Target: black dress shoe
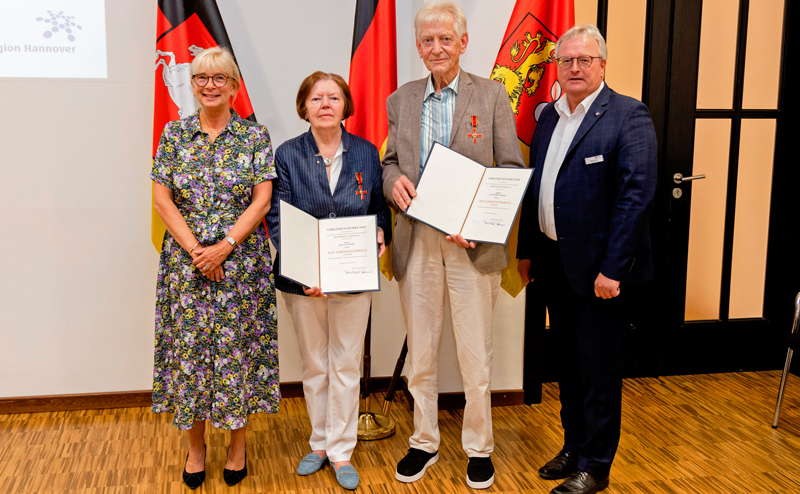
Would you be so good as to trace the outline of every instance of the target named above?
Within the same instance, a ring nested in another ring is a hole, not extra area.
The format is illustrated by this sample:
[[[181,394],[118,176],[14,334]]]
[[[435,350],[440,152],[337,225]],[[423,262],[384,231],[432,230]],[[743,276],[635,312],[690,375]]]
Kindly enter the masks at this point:
[[[247,461],[246,446],[245,448],[245,464],[243,468],[239,470],[235,470],[223,469],[223,476],[224,480],[228,486],[233,486],[237,484],[243,480],[248,474],[247,467]],[[229,445],[228,452],[229,454],[230,446]]]
[[[567,478],[577,471],[578,456],[577,452],[569,452],[562,449],[557,455],[538,470],[538,473],[542,478],[551,480]]]
[[[205,470],[198,472],[192,473],[188,473],[185,467],[182,476],[184,482],[189,488],[193,490],[201,486],[205,479],[206,474]],[[204,464],[205,462],[205,445],[204,447]],[[188,462],[188,452],[186,461]]]
[[[593,494],[606,489],[609,485],[609,476],[598,477],[584,471],[578,471],[561,484],[552,490],[549,494]]]

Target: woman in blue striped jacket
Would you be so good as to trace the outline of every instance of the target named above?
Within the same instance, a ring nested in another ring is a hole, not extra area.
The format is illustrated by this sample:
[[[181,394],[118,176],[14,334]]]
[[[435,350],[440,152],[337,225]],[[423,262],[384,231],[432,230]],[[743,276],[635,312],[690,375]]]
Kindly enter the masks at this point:
[[[350,89],[340,76],[317,71],[307,77],[300,86],[296,101],[298,116],[310,123],[309,131],[284,143],[275,152],[275,163],[278,177],[275,181],[271,208],[267,217],[270,236],[278,252],[275,261],[276,269],[280,267],[280,200],[284,201],[319,219],[372,214],[377,215],[379,255],[383,254],[391,238],[390,212],[383,195],[379,154],[375,146],[366,140],[348,133],[341,123],[354,112]],[[278,275],[275,284],[282,292],[294,326],[302,362],[303,386],[312,428],[310,440],[311,453],[301,460],[297,470],[299,475],[311,475],[329,461],[334,468],[338,483],[348,489],[355,489],[360,478],[349,461],[357,440],[358,400],[360,373],[359,367],[372,293],[325,294],[317,287],[306,288]]]

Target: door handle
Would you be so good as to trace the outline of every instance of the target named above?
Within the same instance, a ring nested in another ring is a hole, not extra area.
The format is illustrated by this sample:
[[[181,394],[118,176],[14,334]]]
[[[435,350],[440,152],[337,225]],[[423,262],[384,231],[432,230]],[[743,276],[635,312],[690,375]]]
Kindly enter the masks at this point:
[[[690,181],[707,178],[705,174],[698,175],[685,177],[680,173],[675,173],[673,176],[674,183],[679,184],[685,181]]]

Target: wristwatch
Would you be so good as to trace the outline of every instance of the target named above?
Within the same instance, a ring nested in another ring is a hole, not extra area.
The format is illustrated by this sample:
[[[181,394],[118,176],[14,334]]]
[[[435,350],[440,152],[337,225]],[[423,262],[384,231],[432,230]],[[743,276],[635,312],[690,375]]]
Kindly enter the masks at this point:
[[[235,248],[236,246],[236,242],[231,236],[227,236],[226,235],[225,240],[229,242],[231,246]]]

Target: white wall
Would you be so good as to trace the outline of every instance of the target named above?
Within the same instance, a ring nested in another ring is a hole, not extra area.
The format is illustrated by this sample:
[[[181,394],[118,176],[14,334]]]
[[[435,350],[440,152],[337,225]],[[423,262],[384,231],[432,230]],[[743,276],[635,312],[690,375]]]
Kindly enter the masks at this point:
[[[0,171],[0,230],[5,233],[0,262],[0,397],[143,390],[151,386],[155,276],[158,257],[150,241],[150,180],[156,2],[106,0],[109,79],[0,79],[4,108],[0,126]],[[218,3],[242,69],[258,120],[268,126],[275,146],[308,129],[295,113],[294,100],[299,82],[314,70],[332,71],[348,77],[355,0],[286,2],[246,0],[225,0]],[[514,299],[502,292],[495,311],[493,389],[522,389],[523,296]],[[461,63],[465,70],[488,76],[515,1],[463,1],[471,40]],[[372,375],[390,376],[405,333],[395,282],[383,282],[383,290],[374,297]],[[397,0],[398,44],[398,75],[400,84],[426,75],[413,44],[413,15],[422,2]],[[281,381],[300,381],[300,370],[293,329],[279,296],[279,329]],[[441,392],[462,390],[451,334],[442,341]]]

